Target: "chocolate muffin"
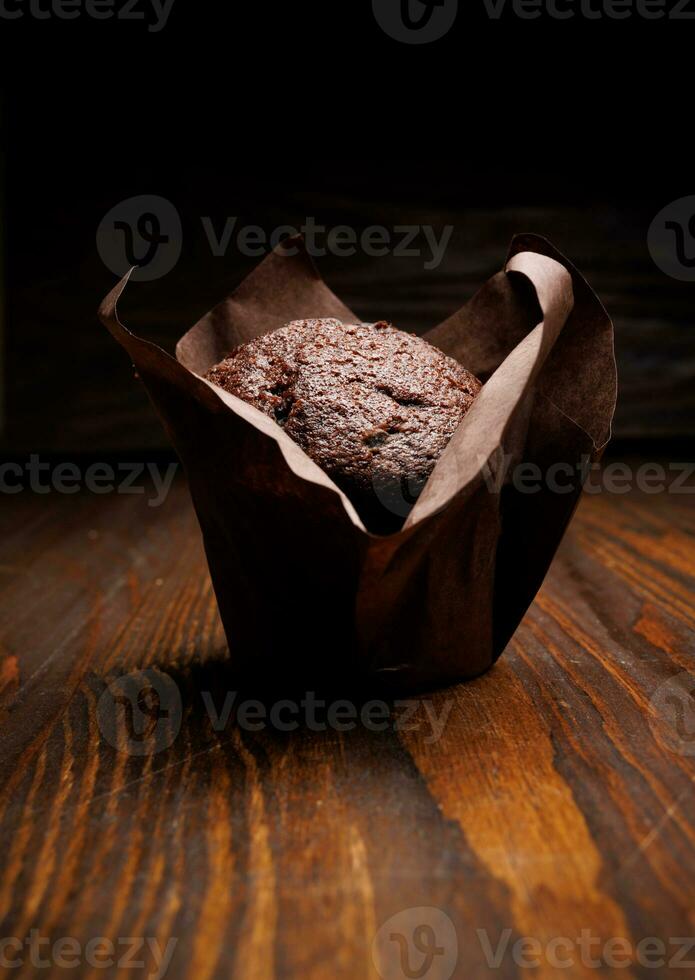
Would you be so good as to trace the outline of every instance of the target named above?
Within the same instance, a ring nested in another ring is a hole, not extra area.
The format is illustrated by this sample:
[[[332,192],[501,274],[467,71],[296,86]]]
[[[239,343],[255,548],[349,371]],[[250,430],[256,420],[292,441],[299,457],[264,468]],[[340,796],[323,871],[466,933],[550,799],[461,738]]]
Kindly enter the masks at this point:
[[[482,386],[469,371],[421,338],[402,332],[385,322],[345,324],[336,319],[297,320],[237,348],[208,372],[205,378],[271,416],[335,482],[352,501],[370,532],[386,534],[400,527],[432,471],[433,467]]]

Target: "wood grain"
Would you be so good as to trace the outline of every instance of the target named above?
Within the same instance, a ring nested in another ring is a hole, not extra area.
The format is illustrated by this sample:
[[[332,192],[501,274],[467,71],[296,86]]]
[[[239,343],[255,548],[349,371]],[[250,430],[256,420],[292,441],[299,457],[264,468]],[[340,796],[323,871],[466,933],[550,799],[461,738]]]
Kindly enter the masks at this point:
[[[120,307],[125,322],[170,351],[188,328],[230,291],[259,260],[242,255],[233,241],[224,256],[213,256],[200,219],[209,215],[219,235],[227,216],[239,216],[239,225],[256,224],[268,234],[281,225],[300,227],[309,215],[326,227],[347,225],[358,234],[376,224],[388,229],[395,249],[402,240],[398,225],[432,226],[438,239],[448,225],[452,234],[438,267],[426,267],[433,254],[422,232],[416,243],[422,255],[329,255],[316,259],[330,287],[364,319],[388,318],[403,329],[420,333],[448,317],[502,266],[513,234],[530,231],[546,236],[575,263],[595,289],[615,322],[617,359],[621,390],[614,431],[619,438],[688,438],[695,409],[695,347],[690,284],[672,280],[656,267],[646,247],[648,225],[664,201],[637,205],[598,201],[590,207],[564,204],[481,206],[471,188],[462,202],[459,183],[449,188],[450,206],[437,201],[437,193],[446,200],[446,190],[420,176],[409,196],[401,188],[396,196],[358,188],[344,193],[292,193],[285,187],[230,188],[227,173],[211,185],[188,174],[171,201],[180,212],[186,233],[182,257],[174,270],[162,279],[131,286]],[[63,203],[65,189],[38,208],[29,194],[15,217],[8,309],[8,439],[12,450],[66,452],[160,448],[168,444],[140,385],[134,383],[126,360],[96,318],[97,305],[115,283],[115,276],[103,265],[94,243],[97,224],[119,197],[90,199],[81,183],[68,216]],[[431,204],[424,201],[420,183],[430,187]]]
[[[0,937],[73,937],[83,945],[95,938],[147,937],[161,945],[177,939],[166,975],[173,978],[376,978],[371,942],[382,923],[408,908],[435,907],[450,916],[459,940],[454,977],[592,976],[597,970],[580,962],[560,971],[544,953],[536,970],[522,969],[508,951],[497,970],[487,962],[477,930],[485,930],[493,949],[506,929],[512,944],[526,936],[545,944],[588,930],[603,943],[616,936],[632,942],[695,935],[693,798],[695,719],[692,696],[683,700],[686,750],[674,751],[672,724],[654,696],[669,678],[693,679],[695,549],[693,496],[672,494],[586,495],[544,586],[497,667],[478,680],[414,699],[411,722],[373,732],[360,724],[352,730],[251,730],[233,719],[215,732],[201,695],[212,691],[217,708],[231,683],[226,648],[186,487],[178,481],[161,509],[134,495],[9,497],[0,517],[2,788],[0,799]],[[128,754],[134,736],[128,713],[117,709],[106,685],[129,673],[151,670],[172,680],[181,697],[181,711],[160,712],[140,742],[145,754]],[[639,977],[672,975],[634,962],[623,970],[603,965],[602,976]],[[59,967],[33,968],[25,952],[23,966],[1,971],[6,976],[63,975]],[[93,978],[116,973],[84,962],[73,974]],[[379,692],[332,692],[361,704]],[[147,947],[140,975],[155,974],[155,960]],[[431,712],[444,721],[439,739],[433,736]],[[391,702],[392,722],[403,717],[404,707]],[[104,704],[114,731],[104,728]]]

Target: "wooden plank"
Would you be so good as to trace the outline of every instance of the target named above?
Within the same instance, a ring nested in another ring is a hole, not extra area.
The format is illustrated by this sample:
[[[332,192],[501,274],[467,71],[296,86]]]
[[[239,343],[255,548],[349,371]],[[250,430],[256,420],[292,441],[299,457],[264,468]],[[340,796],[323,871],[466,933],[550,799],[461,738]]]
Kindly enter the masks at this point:
[[[415,698],[407,726],[402,705],[393,704],[387,730],[314,731],[306,721],[297,731],[250,730],[236,719],[215,732],[201,695],[210,692],[218,709],[229,686],[228,655],[185,486],[178,482],[161,508],[149,508],[144,497],[10,497],[1,520],[3,724],[0,897],[3,937],[75,937],[83,946],[96,937],[176,940],[166,975],[174,979],[376,977],[371,944],[381,924],[398,914],[395,930],[408,933],[404,910],[431,906],[450,917],[459,940],[455,978],[524,975],[511,953],[513,942],[529,936],[542,944],[590,930],[595,956],[613,936],[637,942],[692,935],[695,755],[674,750],[669,723],[655,695],[669,678],[693,676],[695,529],[692,495],[586,495],[541,592],[496,668],[472,682]],[[122,752],[135,736],[125,714],[113,732],[103,722],[109,682],[142,669],[171,677],[180,696],[163,724],[145,732],[143,755]],[[498,970],[488,965],[479,929],[495,949],[506,928],[512,937]],[[576,949],[571,977],[594,976]],[[545,954],[535,976],[559,976]],[[620,976],[667,975],[631,965]],[[82,965],[79,976],[99,977],[104,969]],[[151,948],[144,949],[146,972],[156,968]]]
[[[238,225],[257,224],[268,233],[286,222],[296,227],[310,216],[329,227],[344,223],[360,234],[372,224],[389,229],[395,247],[403,239],[394,229],[405,224],[433,226],[438,239],[447,225],[454,229],[440,264],[431,268],[432,251],[420,234],[421,255],[328,255],[317,260],[330,286],[364,319],[389,318],[401,328],[419,333],[450,315],[503,263],[512,235],[530,230],[548,237],[580,267],[614,318],[621,394],[614,428],[618,437],[688,437],[695,412],[695,349],[690,284],[671,280],[655,266],[645,245],[648,226],[660,205],[598,203],[594,207],[508,204],[503,208],[482,206],[455,194],[450,205],[419,203],[406,196],[350,198],[316,192],[297,194],[287,204],[287,190],[272,187],[255,197],[223,196],[215,206],[183,189],[175,199],[187,236],[179,265],[161,280],[130,286],[121,304],[124,321],[172,351],[177,339],[244,276],[258,260],[242,255],[233,241],[224,257],[213,257],[201,223],[201,214],[210,216],[219,235],[227,215],[239,217]],[[84,201],[69,221],[61,206],[49,201],[35,219],[43,230],[38,247],[31,220],[33,203],[26,199],[18,228],[30,239],[13,244],[18,254],[11,281],[8,365],[10,442],[17,451],[46,450],[69,452],[163,447],[167,442],[139,384],[134,383],[126,360],[95,317],[98,303],[115,282],[97,254],[94,239],[97,223],[114,201]]]

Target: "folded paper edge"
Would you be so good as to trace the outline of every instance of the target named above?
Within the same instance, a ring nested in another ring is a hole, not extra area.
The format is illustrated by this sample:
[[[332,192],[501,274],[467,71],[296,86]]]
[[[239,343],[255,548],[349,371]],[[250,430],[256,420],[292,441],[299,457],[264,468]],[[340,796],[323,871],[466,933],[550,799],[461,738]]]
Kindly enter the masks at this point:
[[[256,307],[259,295],[263,295],[264,280],[273,279],[281,267],[284,273],[291,265],[295,277],[302,274],[323,292],[322,301],[312,305],[312,309],[292,319],[302,319],[319,316],[336,317],[345,322],[359,322],[358,318],[330,288],[323,278],[307,246],[303,234],[297,234],[282,241],[266,254],[236,286],[210,309],[177,340],[175,351],[176,360],[195,373],[199,373],[193,363],[192,351],[197,337],[205,334],[212,324],[213,333],[217,333],[215,325],[221,310],[227,315],[230,309],[249,304]],[[288,321],[284,319],[270,329],[276,329]],[[268,309],[268,317],[278,316],[276,312]],[[278,259],[282,260],[283,266],[277,265]],[[253,338],[247,336],[243,342]]]
[[[584,292],[585,299],[603,320],[610,339],[610,397],[605,420],[605,437],[598,440],[571,415],[566,412],[549,396],[545,395],[558,411],[580,428],[592,442],[595,454],[600,454],[606,447],[612,436],[612,429],[618,394],[617,365],[615,351],[614,325],[611,318],[597,294],[576,266],[545,237],[531,232],[525,232],[514,235],[510,243],[507,256],[507,265],[518,252],[529,250],[553,259],[564,266],[572,277],[574,297]]]
[[[117,303],[135,269],[131,269],[104,299],[99,309],[99,317],[117,341],[133,357],[133,350],[145,350],[163,366],[171,378],[183,371],[187,377],[195,379],[196,393],[202,398],[214,398],[217,406],[222,405],[276,443],[285,462],[295,476],[330,490],[338,495],[349,519],[356,528],[370,538],[382,538],[366,529],[350,500],[320,467],[271,419],[258,410],[209,382],[155,344],[137,337],[118,318]],[[536,235],[526,233],[513,236],[504,272],[516,272],[528,277],[541,305],[546,286],[542,276],[537,284],[528,274],[520,255],[525,251],[530,256],[544,257],[556,274],[560,268],[569,278],[571,296],[574,277],[583,285],[611,328],[610,319],[595,293],[574,266],[548,240]],[[482,466],[472,467],[462,480],[456,480],[448,493],[434,503],[432,489],[447,463],[448,452],[456,438],[455,434],[439,460],[402,528],[386,537],[392,539],[410,532],[416,526],[443,509],[455,497],[482,477]],[[530,388],[528,382],[516,402],[509,409],[499,439],[491,440],[489,458],[493,455],[518,404]],[[543,358],[533,372],[534,378],[552,346],[551,342],[543,352]],[[610,418],[607,423],[608,435],[599,447],[587,432],[598,450],[610,439]],[[318,279],[322,277],[307,252],[307,258]],[[521,344],[547,319],[544,310],[544,317],[527,335]],[[464,428],[476,402],[457,431]],[[488,385],[506,362],[506,358],[488,381]],[[565,320],[572,307],[570,302],[564,314]],[[615,377],[615,358],[613,349],[613,369]],[[511,356],[520,345],[516,346],[507,357]],[[294,244],[303,245],[300,241],[293,239]],[[613,407],[614,412],[616,394],[614,390]]]
[[[485,384],[449,442],[404,524],[404,530],[412,528],[445,509],[454,498],[472,489],[483,477],[483,468],[499,449],[516,412],[530,390],[572,309],[574,302],[571,274],[562,264],[551,258],[532,251],[516,252],[505,265],[505,272],[523,275],[530,283],[537,297],[543,317],[512,350]],[[489,399],[496,399],[496,387],[514,362],[528,352],[533,353],[534,344],[536,349],[526,371],[522,384],[494,426],[483,426],[480,416],[487,408]],[[473,457],[471,446],[482,432],[486,447]]]
[[[370,535],[350,500],[320,467],[270,418],[254,407],[231,395],[206,380],[179,362],[156,344],[138,337],[123,324],[118,315],[118,302],[136,267],[132,267],[101,302],[98,312],[99,318],[115,339],[127,352],[136,364],[141,354],[145,352],[147,360],[154,360],[171,381],[178,382],[184,375],[194,386],[196,395],[209,404],[233,413],[255,428],[261,435],[274,441],[285,463],[296,477],[335,493],[340,499],[347,517],[358,530],[365,534]]]

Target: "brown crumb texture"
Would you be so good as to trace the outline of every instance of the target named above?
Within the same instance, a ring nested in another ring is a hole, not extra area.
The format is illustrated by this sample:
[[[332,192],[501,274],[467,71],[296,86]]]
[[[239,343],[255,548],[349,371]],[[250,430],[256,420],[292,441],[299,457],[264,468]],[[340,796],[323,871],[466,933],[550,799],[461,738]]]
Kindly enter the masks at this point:
[[[463,366],[417,336],[407,334],[382,321],[372,324],[342,324],[338,319],[311,319],[294,322],[243,345],[209,371],[207,379],[271,416],[350,497],[369,529],[382,533],[398,528],[430,475],[433,467],[482,386]]]

